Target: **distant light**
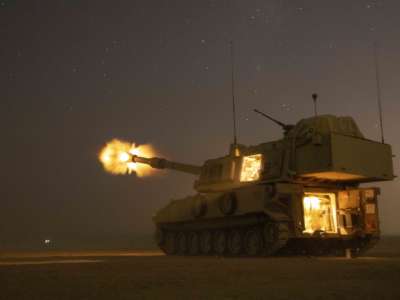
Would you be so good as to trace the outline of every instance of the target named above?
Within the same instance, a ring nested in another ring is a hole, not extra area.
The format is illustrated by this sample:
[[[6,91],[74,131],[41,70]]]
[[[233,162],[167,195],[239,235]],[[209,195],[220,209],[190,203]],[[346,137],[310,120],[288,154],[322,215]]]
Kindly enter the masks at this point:
[[[51,242],[51,240],[49,239],[45,239],[44,242],[46,244],[50,244]]]

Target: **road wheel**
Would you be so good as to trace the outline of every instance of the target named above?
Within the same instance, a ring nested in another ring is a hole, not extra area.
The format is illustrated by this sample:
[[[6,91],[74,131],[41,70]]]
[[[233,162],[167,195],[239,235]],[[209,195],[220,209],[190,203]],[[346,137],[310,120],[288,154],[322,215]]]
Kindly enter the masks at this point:
[[[244,240],[246,254],[250,256],[255,256],[260,255],[263,249],[263,240],[262,235],[259,230],[255,229],[251,229],[246,232]]]
[[[188,239],[188,251],[190,255],[198,255],[200,251],[199,247],[200,245],[199,237],[198,233],[194,232],[191,232]]]
[[[165,237],[165,243],[163,249],[165,253],[169,255],[173,255],[176,253],[177,249],[176,244],[175,233],[171,232],[168,232]]]
[[[215,251],[218,255],[224,255],[227,249],[227,237],[225,232],[221,230],[219,230],[215,232],[213,239],[213,247]]]
[[[178,247],[177,251],[179,255],[183,255],[187,253],[188,248],[187,243],[187,238],[185,233],[183,232],[179,232],[177,236],[177,247]]]
[[[240,230],[234,230],[230,232],[228,236],[228,247],[229,253],[235,256],[240,255],[243,247],[242,234]]]
[[[265,245],[266,254],[271,255],[275,253],[284,246],[285,246],[289,238],[289,232],[288,225],[282,222],[278,223],[269,222],[264,225],[263,233]]]
[[[202,254],[207,255],[212,253],[212,234],[209,232],[211,231],[205,231],[200,234],[200,250]]]

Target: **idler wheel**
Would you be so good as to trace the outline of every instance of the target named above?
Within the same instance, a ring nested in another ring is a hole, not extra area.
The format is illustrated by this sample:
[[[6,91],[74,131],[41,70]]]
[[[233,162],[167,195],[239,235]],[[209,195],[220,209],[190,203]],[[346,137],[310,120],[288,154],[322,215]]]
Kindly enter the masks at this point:
[[[213,239],[213,244],[215,252],[219,255],[223,255],[226,252],[227,248],[227,237],[224,231],[220,230],[219,230],[215,232]]]
[[[200,234],[200,249],[201,253],[207,255],[212,253],[212,234],[209,232],[211,231],[205,231]]]
[[[244,240],[246,254],[250,256],[256,256],[260,254],[261,254],[263,247],[263,240],[262,235],[259,230],[255,229],[251,229],[246,232]]]
[[[200,251],[200,241],[199,234],[195,232],[191,232],[188,239],[188,251],[190,255],[198,255]]]
[[[177,250],[178,254],[182,255],[186,254],[188,249],[187,240],[186,234],[183,232],[179,232],[177,236]]]
[[[165,237],[165,243],[163,249],[164,250],[166,254],[171,255],[175,254],[177,250],[175,235],[173,232],[168,232]]]
[[[234,192],[223,195],[219,200],[219,207],[221,212],[225,215],[230,215],[234,213],[237,207],[237,199],[235,194]]]
[[[228,236],[228,247],[229,253],[235,256],[239,255],[242,253],[243,243],[242,234],[240,230],[234,230],[230,232]]]

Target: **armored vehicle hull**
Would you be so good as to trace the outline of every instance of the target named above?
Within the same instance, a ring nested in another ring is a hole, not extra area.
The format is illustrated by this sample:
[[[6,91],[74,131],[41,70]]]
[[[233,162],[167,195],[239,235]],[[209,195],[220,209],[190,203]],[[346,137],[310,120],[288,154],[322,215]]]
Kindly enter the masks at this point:
[[[345,249],[350,249],[353,255],[359,255],[374,245],[380,237],[378,211],[379,188],[361,188],[362,183],[394,180],[391,145],[365,139],[352,118],[326,115],[301,120],[294,126],[277,122],[284,127],[285,134],[282,139],[253,146],[233,144],[228,155],[205,161],[202,166],[197,166],[173,162],[158,158],[131,157],[133,162],[144,163],[159,169],[167,168],[199,176],[193,184],[197,194],[178,200],[174,200],[155,214],[154,221],[157,229],[156,238],[159,247],[169,255],[246,255],[251,256],[289,254],[342,254]]]
[[[342,189],[313,186],[309,187],[299,184],[264,184],[240,188],[227,193],[201,194],[173,201],[154,216],[154,221],[157,225],[156,239],[159,246],[167,255],[217,255],[240,256],[258,256],[288,254],[325,255],[342,255],[346,249],[351,249],[353,255],[359,255],[374,245],[379,240],[377,201],[378,189]]]

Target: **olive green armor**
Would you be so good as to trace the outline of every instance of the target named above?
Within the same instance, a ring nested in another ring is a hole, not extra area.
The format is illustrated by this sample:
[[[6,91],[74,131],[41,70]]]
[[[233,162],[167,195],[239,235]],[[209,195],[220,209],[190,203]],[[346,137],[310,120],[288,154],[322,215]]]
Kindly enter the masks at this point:
[[[294,126],[284,126],[285,133],[282,139],[253,146],[231,145],[230,153],[226,156],[208,160],[201,166],[178,163],[159,158],[132,157],[132,161],[147,164],[155,168],[171,169],[196,175],[194,187],[197,193],[182,199],[172,200],[152,217],[156,227],[156,241],[160,248],[168,255],[188,255],[255,256],[284,254],[337,255],[350,248],[354,256],[358,255],[371,247],[378,241],[380,234],[378,212],[379,187],[360,187],[361,183],[394,180],[391,145],[365,139],[352,118],[323,115],[301,120]]]

